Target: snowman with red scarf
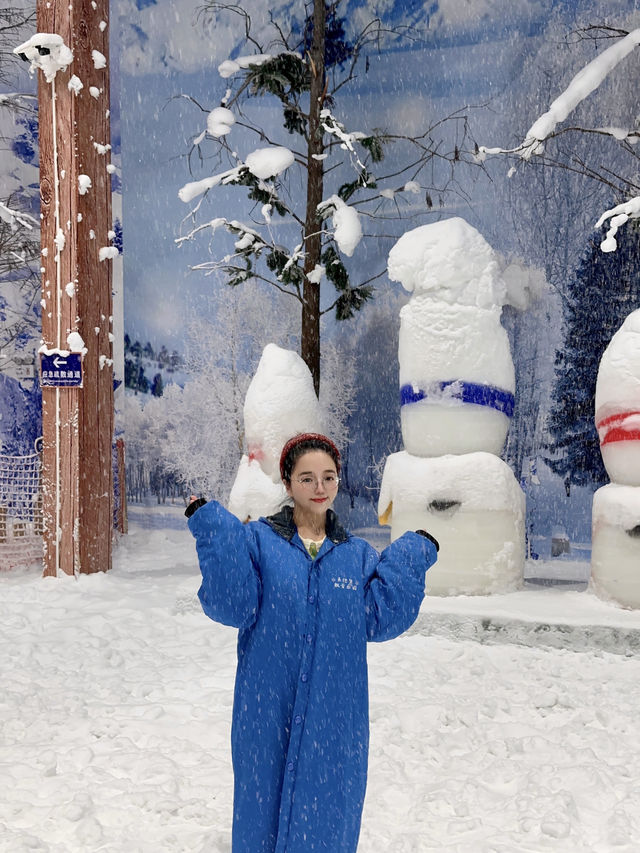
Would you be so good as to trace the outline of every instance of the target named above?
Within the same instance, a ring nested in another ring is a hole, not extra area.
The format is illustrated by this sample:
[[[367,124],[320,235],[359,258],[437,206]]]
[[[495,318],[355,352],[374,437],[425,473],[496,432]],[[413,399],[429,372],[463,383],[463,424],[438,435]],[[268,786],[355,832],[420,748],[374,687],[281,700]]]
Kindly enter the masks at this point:
[[[597,593],[632,608],[640,608],[640,309],[630,314],[613,337],[602,357],[597,379],[595,405],[595,420],[599,435],[602,458],[612,483],[596,491],[593,501],[592,537],[592,582]]]

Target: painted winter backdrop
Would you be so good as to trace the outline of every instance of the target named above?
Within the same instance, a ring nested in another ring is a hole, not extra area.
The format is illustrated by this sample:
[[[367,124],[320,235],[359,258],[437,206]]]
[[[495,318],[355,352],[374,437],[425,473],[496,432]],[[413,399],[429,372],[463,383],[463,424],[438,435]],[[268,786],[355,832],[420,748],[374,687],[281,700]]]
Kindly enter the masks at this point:
[[[44,580],[31,571],[2,573],[0,603],[2,705],[0,709],[0,760],[8,780],[0,805],[0,850],[84,853],[88,850],[230,851],[232,777],[228,750],[236,632],[205,619],[195,597],[199,574],[180,504],[140,506],[191,486],[225,497],[243,446],[241,403],[264,344],[271,340],[296,348],[300,318],[296,302],[249,281],[232,290],[219,278],[187,270],[210,259],[206,239],[175,246],[186,210],[177,193],[183,185],[231,167],[192,157],[193,176],[184,158],[227,89],[217,64],[239,55],[237,30],[208,26],[193,4],[143,1],[113,5],[114,149],[123,138],[126,398],[123,404],[130,453],[131,533],[120,539],[112,573]],[[361,853],[482,850],[635,853],[640,832],[637,768],[639,615],[576,591],[528,589],[507,595],[429,599],[412,634],[370,649],[371,763]],[[594,225],[601,213],[634,194],[638,59],[633,52],[577,110],[571,120],[596,132],[560,135],[545,152],[560,165],[521,162],[518,154],[488,157],[481,169],[443,135],[442,150],[454,158],[454,192],[438,193],[440,173],[412,178],[423,189],[413,194],[407,177],[382,185],[381,215],[409,207],[405,222],[384,220],[383,234],[344,260],[345,271],[376,274],[402,229],[455,216],[463,216],[503,255],[513,304],[503,309],[517,371],[516,413],[504,455],[527,490],[531,544],[543,553],[568,534],[573,556],[588,544],[591,492],[604,478],[593,421],[597,361],[622,318],[638,305],[638,237],[630,222],[619,229],[617,251],[604,255]],[[638,26],[632,3],[561,2],[394,3],[392,24],[430,25],[420,36],[374,52],[339,111],[346,128],[417,133],[462,107],[471,139],[490,148],[514,148],[579,70],[611,42],[570,34],[594,22],[629,31]],[[350,524],[372,525],[385,456],[402,447],[398,390],[398,312],[409,296],[382,276],[372,298],[352,320],[324,319],[322,400],[343,440],[346,459],[344,511]],[[37,195],[37,127],[31,99],[2,98],[2,201],[12,212],[0,217],[2,342],[0,431],[3,453],[26,452],[37,432],[37,398],[27,377],[37,335],[38,285]],[[243,189],[218,185],[202,208],[203,219],[247,219]],[[257,99],[263,129],[286,146],[273,106]],[[34,93],[20,63],[2,83],[5,93]],[[237,126],[229,136],[242,159],[263,145],[238,137]],[[348,18],[355,28],[376,5],[352,2]],[[299,4],[269,5],[286,22]],[[255,21],[261,31],[268,4],[254,0]]]
[[[383,459],[401,448],[398,388],[398,314],[408,295],[385,275],[388,251],[402,232],[417,225],[459,215],[479,230],[499,255],[510,295],[503,314],[516,366],[516,409],[503,455],[526,491],[530,554],[549,556],[552,538],[571,541],[571,555],[585,560],[589,546],[592,492],[606,481],[592,418],[598,357],[625,316],[640,304],[637,231],[631,223],[620,229],[615,253],[599,248],[607,228],[593,228],[600,214],[637,193],[637,54],[632,52],[578,105],[545,150],[526,161],[518,154],[484,155],[480,149],[516,149],[533,123],[568,86],[575,73],[638,24],[634,3],[478,3],[399,4],[341,3],[329,21],[331,55],[326,54],[332,85],[347,77],[323,116],[328,143],[324,191],[326,232],[336,240],[325,244],[315,275],[322,282],[321,399],[346,456],[339,510],[352,527],[374,526]],[[305,189],[295,108],[283,113],[283,94],[253,66],[251,97],[235,100],[250,65],[244,56],[274,52],[283,38],[302,55],[312,42],[302,3],[252,3],[250,20],[195,3],[123,1],[112,5],[113,146],[116,157],[122,149],[125,309],[125,380],[129,391],[119,413],[127,431],[130,499],[197,491],[227,499],[243,446],[242,399],[266,342],[298,349],[300,342],[299,282],[304,261],[296,251],[296,217]],[[36,215],[37,118],[29,101],[3,98],[7,197],[18,194],[25,213]],[[2,347],[9,355],[1,381],[18,380],[17,353],[32,352],[39,300],[21,284],[20,316],[30,316],[33,329],[20,328]],[[33,439],[23,426],[35,420],[5,410],[34,404],[32,395],[18,395],[13,382],[3,401],[3,450],[25,449]],[[16,304],[16,272],[3,270],[4,329]],[[21,65],[11,67],[6,91],[34,91]],[[37,260],[30,243],[17,253],[31,266],[21,281],[37,280]],[[286,93],[295,92],[296,62],[280,71]],[[275,165],[261,150],[281,145]],[[358,48],[363,48],[353,75],[351,63]],[[242,38],[248,22],[254,43]]]

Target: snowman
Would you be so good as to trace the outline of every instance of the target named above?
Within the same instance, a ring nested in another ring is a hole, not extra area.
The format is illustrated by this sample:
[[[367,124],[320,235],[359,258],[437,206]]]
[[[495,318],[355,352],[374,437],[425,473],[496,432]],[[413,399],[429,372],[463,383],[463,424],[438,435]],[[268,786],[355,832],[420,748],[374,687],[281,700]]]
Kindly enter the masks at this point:
[[[508,293],[493,249],[476,229],[458,217],[410,230],[400,238],[389,253],[388,275],[413,295],[402,309],[399,346],[401,423],[405,451],[388,457],[383,476],[379,504],[379,521],[391,525],[392,540],[408,529],[427,528],[441,543],[438,563],[427,575],[428,594],[482,594],[505,591],[520,586],[524,567],[524,496],[510,468],[499,457],[514,409],[515,373],[507,335],[500,321],[502,308]]]
[[[640,309],[630,314],[613,337],[601,359],[596,386],[595,407],[595,420],[604,464],[612,482],[595,492],[593,502],[591,573],[593,585],[598,594],[611,598],[625,606],[640,609]]]

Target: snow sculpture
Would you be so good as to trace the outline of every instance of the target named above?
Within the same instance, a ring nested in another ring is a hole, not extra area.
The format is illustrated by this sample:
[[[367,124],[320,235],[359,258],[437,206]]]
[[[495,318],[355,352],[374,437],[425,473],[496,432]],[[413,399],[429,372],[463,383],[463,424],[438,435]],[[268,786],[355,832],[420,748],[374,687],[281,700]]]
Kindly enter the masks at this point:
[[[248,453],[243,456],[230,494],[228,509],[243,521],[275,513],[288,498],[280,477],[279,460],[284,443],[300,432],[322,432],[322,419],[320,406],[314,390],[312,377],[307,366],[297,353],[283,349],[274,344],[268,344],[264,349],[259,363],[245,396],[244,411],[245,439]]]
[[[628,316],[609,344],[602,357],[597,378],[595,403],[596,413],[595,417],[600,439],[601,451],[605,466],[611,480],[616,483],[633,486],[640,486],[640,310],[636,310]]]
[[[380,523],[391,524],[392,541],[408,529],[426,528],[440,541],[439,561],[427,574],[427,593],[440,595],[500,593],[520,586],[524,567],[524,496],[510,468],[498,456],[504,443],[514,407],[515,373],[506,332],[500,324],[501,309],[507,300],[507,287],[501,276],[497,256],[482,235],[459,217],[407,231],[396,243],[388,256],[389,278],[400,282],[413,296],[400,313],[401,322],[399,347],[402,436],[406,449],[387,458],[379,500]]]
[[[507,335],[500,322],[501,309],[506,297],[506,288],[499,274],[497,259],[491,247],[477,231],[458,217],[412,230],[399,239],[390,252],[388,264],[389,277],[414,295],[402,310],[399,349],[402,433],[405,447],[411,454],[433,456],[482,450],[499,455],[505,440],[514,404],[515,376]]]
[[[320,431],[322,420],[320,406],[314,390],[312,377],[306,364],[297,353],[269,343],[264,349],[255,374],[246,393],[244,408],[245,437],[249,458],[257,461],[264,472],[276,483],[280,481],[279,466],[280,453],[286,441],[298,433]]]
[[[598,594],[612,598],[626,607],[640,608],[640,309],[630,314],[613,337],[601,360],[596,387],[595,416],[604,464],[612,482],[597,491],[593,498],[591,567],[593,585]]]
[[[271,478],[264,473],[257,460],[251,459],[245,453],[241,460],[237,475],[231,490],[227,509],[244,522],[264,516],[274,514],[280,510],[288,498],[287,494],[282,482],[274,483]]]

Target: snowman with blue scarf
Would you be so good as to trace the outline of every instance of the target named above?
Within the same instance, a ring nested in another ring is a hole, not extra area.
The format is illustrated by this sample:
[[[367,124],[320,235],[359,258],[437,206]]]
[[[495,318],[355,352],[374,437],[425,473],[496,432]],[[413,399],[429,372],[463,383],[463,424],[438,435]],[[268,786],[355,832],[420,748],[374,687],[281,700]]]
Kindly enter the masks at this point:
[[[512,300],[496,254],[482,235],[462,218],[455,217],[408,231],[396,242],[388,257],[389,279],[399,282],[412,296],[400,313],[399,362],[401,422],[404,450],[387,458],[379,500],[380,523],[391,525],[392,540],[409,529],[428,524],[441,543],[441,556],[436,570],[429,573],[427,591],[436,594],[481,594],[506,591],[520,586],[524,567],[524,496],[509,466],[500,457],[514,411],[515,374],[508,337],[501,323],[502,306]]]

